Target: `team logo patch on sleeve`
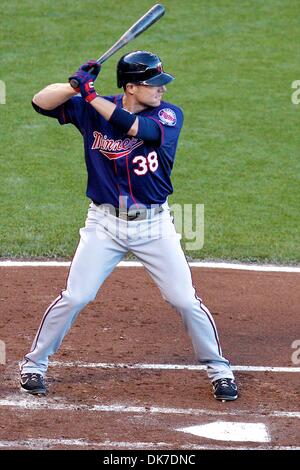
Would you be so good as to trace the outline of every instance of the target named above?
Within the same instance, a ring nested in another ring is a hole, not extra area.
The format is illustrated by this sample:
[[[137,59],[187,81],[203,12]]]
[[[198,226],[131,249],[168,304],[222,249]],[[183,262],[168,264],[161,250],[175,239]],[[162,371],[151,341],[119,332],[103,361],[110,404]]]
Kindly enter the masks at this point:
[[[172,109],[168,108],[163,108],[158,112],[159,120],[164,124],[170,126],[175,126],[177,122],[176,114],[175,113]]]

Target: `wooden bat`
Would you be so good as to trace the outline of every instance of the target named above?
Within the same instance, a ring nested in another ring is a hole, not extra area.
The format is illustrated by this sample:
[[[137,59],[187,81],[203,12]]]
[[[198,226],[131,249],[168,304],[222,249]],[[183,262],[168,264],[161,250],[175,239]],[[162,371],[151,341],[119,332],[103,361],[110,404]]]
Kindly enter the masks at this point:
[[[156,4],[147,12],[135,23],[96,61],[100,64],[103,63],[120,49],[146,30],[163,16],[165,12],[164,6],[160,4]],[[76,79],[71,79],[70,83],[73,88],[76,88],[80,85]]]

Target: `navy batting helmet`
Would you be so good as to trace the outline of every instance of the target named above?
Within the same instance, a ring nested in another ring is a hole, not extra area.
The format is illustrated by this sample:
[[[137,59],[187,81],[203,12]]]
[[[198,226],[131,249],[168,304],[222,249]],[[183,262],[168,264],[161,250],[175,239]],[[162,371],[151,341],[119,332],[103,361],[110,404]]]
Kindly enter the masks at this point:
[[[126,86],[127,83],[142,84],[142,85],[159,86],[165,85],[175,79],[173,76],[164,72],[160,58],[158,56],[147,51],[135,51],[122,56],[117,65],[117,84],[119,88]]]

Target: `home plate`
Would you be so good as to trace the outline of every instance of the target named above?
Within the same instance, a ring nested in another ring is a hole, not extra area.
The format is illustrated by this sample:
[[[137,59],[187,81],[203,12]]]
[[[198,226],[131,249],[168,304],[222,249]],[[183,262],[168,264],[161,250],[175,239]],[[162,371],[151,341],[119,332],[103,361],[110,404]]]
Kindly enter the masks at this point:
[[[270,442],[270,437],[267,428],[263,423],[253,423],[231,422],[218,421],[212,423],[176,429],[178,431],[192,434],[198,436],[210,439],[226,441],[253,442]]]

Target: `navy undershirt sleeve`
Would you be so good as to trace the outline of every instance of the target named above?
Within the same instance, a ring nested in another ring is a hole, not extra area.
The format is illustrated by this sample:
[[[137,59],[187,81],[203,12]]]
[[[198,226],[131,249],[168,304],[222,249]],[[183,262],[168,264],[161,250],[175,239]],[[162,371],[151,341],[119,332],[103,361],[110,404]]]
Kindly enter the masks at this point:
[[[46,110],[42,108],[37,105],[32,101],[32,105],[35,110],[39,113],[46,116],[57,118],[59,117],[59,108],[56,108],[52,110]]]
[[[136,117],[135,115],[119,107],[116,107],[111,116],[109,119],[109,123],[116,127],[123,132],[127,134],[127,133],[130,129],[135,121]]]

